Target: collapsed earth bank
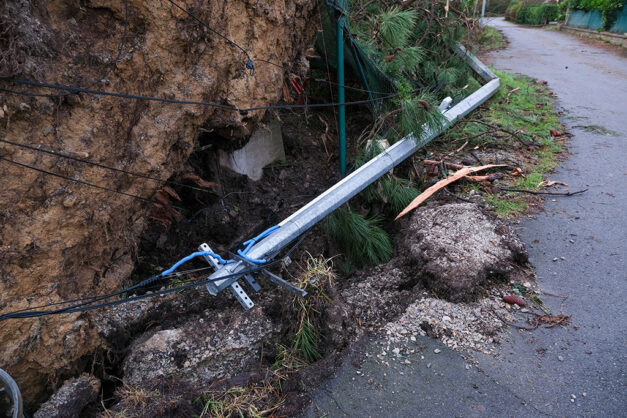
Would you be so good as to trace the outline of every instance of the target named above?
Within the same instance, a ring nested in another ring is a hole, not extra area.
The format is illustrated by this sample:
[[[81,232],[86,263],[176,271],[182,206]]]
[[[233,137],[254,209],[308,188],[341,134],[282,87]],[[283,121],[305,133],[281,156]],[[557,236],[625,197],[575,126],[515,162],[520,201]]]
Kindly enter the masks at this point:
[[[299,0],[176,1],[210,26],[211,30],[168,1],[115,0],[55,1],[22,0],[0,4],[0,76],[170,99],[205,101],[241,108],[274,104],[280,99],[286,68],[298,72],[304,60],[303,52],[311,43],[315,32],[316,2]],[[160,183],[1,143],[0,166],[0,313],[87,295],[105,294],[118,289],[133,269],[136,239],[144,228],[151,205],[140,200],[64,180],[11,163],[6,159],[145,198],[152,198]],[[165,180],[176,174],[176,180],[192,169],[185,164],[201,131],[217,142],[228,145],[249,135],[264,114],[263,110],[245,114],[203,106],[132,100],[67,92],[17,84],[3,80],[2,89],[40,94],[33,96],[0,92],[0,139],[61,151],[76,157]],[[79,372],[86,357],[102,344],[91,314],[70,314],[0,322],[0,366],[16,378],[28,402],[40,402],[64,377]],[[255,71],[246,67],[250,58]]]

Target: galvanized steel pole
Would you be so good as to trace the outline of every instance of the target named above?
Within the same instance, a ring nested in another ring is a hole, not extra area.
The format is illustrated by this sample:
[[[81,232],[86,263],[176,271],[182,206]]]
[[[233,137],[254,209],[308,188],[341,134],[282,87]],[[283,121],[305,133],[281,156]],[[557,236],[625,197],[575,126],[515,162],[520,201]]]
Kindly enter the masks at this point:
[[[423,125],[423,130],[419,138],[412,134],[402,139],[333,186],[279,224],[279,229],[253,246],[247,255],[253,259],[271,258],[314,225],[411,155],[453,124],[483,103],[499,89],[500,81],[488,68],[460,45],[457,52],[466,58],[468,65],[488,83],[442,114],[445,118],[442,124],[435,130],[430,129],[427,125]],[[210,276],[211,281],[207,286],[210,293],[214,294],[226,288],[236,281],[238,277],[219,278],[245,270],[246,266],[242,261],[226,265]]]

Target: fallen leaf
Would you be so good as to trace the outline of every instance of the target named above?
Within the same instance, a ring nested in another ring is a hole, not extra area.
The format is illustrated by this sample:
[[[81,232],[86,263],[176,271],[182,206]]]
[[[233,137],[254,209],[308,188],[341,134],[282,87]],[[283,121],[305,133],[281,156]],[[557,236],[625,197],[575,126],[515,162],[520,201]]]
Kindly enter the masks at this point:
[[[179,196],[172,188],[168,186],[164,186],[161,190],[174,199],[180,201],[182,200]]]
[[[503,297],[503,301],[510,304],[515,304],[521,306],[526,306],[526,302],[519,296],[515,295],[510,295]]]

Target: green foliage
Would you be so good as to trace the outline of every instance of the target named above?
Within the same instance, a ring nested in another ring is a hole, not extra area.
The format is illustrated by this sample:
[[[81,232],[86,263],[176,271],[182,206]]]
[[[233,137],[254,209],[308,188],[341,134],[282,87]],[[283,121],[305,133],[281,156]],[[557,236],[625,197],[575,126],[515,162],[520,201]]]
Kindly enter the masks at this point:
[[[493,206],[496,213],[500,216],[505,218],[509,218],[521,213],[525,211],[527,207],[526,201],[519,196],[513,197],[509,197],[503,198],[496,195],[491,195],[486,198],[489,204]]]
[[[595,9],[602,12],[607,11],[620,10],[623,6],[624,0],[569,0],[568,3],[569,8],[581,10],[590,11]]]
[[[292,347],[296,352],[300,353],[305,360],[310,363],[315,361],[322,357],[321,353],[319,352],[318,347],[321,337],[317,328],[305,317],[300,324],[299,328],[294,336]]]
[[[519,0],[512,0],[506,10],[505,15],[506,19],[507,19],[511,21],[516,21],[517,16],[519,13],[525,6],[523,2]]]
[[[356,266],[361,267],[370,264],[376,265],[389,261],[393,254],[393,247],[389,237],[385,231],[379,225],[381,219],[377,218],[367,219],[349,209],[338,209],[327,218],[327,233],[334,238],[346,254]]]
[[[290,342],[290,347],[279,345],[279,353],[275,362],[275,368],[296,369],[320,359],[322,355],[320,347],[323,337],[319,329],[320,316],[323,309],[323,305],[331,301],[325,290],[335,282],[336,278],[330,259],[321,258],[314,258],[310,254],[306,265],[298,279],[298,286],[308,292],[308,296],[304,298],[298,297],[293,298],[290,308],[295,315],[296,321],[295,329]]]
[[[553,143],[550,133],[550,129],[560,129],[560,123],[557,115],[553,107],[553,103],[546,86],[537,83],[532,78],[525,76],[519,76],[495,70],[501,81],[501,86],[491,101],[507,102],[502,106],[491,106],[485,116],[492,122],[500,125],[509,130],[518,131],[524,131],[526,135],[540,139],[544,138]],[[507,99],[509,92],[517,88],[519,89],[511,93]]]
[[[414,198],[418,196],[419,192],[411,183],[409,180],[399,178],[388,174],[370,186],[363,192],[362,196],[367,202],[380,201],[384,203],[390,215],[396,215],[410,203]]]
[[[560,7],[556,4],[542,4],[521,9],[516,16],[516,22],[521,24],[540,25],[548,24],[548,22],[556,20],[560,14]]]
[[[416,11],[412,9],[403,10],[395,6],[385,10],[377,16],[371,17],[370,21],[372,26],[379,29],[381,40],[389,47],[394,48],[407,46],[418,15]]]
[[[465,16],[459,16],[452,12],[444,13],[444,3],[435,3],[425,0],[419,0],[404,6],[398,6],[395,1],[385,1],[370,2],[365,5],[361,2],[351,2],[349,10],[354,12],[350,17],[349,28],[367,54],[387,76],[395,82],[400,98],[389,102],[388,106],[402,111],[393,113],[397,126],[392,127],[396,137],[402,137],[410,133],[420,134],[424,123],[434,124],[442,118],[436,104],[445,96],[458,97],[470,78],[470,72],[463,61],[454,51],[454,46],[463,36],[466,23]],[[427,93],[425,87],[433,88],[439,86],[439,97]]]

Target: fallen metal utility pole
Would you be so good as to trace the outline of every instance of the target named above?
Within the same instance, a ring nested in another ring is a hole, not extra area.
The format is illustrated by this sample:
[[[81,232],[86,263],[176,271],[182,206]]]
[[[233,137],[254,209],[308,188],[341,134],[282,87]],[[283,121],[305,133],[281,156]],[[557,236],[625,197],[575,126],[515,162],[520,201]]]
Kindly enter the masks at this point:
[[[468,64],[486,83],[482,87],[448,110],[442,107],[448,107],[451,98],[446,98],[441,106],[444,118],[441,126],[434,130],[424,124],[421,136],[416,137],[412,134],[399,141],[343,179],[279,224],[279,228],[270,235],[254,245],[247,254],[248,259],[272,259],[278,252],[332,212],[406,159],[452,125],[459,119],[465,116],[493,95],[499,87],[500,81],[494,73],[461,45],[458,45],[458,53],[465,57]],[[249,268],[249,261],[238,257],[234,263],[221,266],[207,255],[206,260],[217,269],[208,279],[212,281],[206,286],[210,294],[215,295],[228,287],[246,310],[255,305],[237,282],[243,276],[254,291],[259,291],[259,286],[250,275],[232,276]],[[286,282],[279,277],[264,270],[263,274],[275,283],[304,297],[303,291]],[[210,247],[203,243],[198,249],[205,251]]]

